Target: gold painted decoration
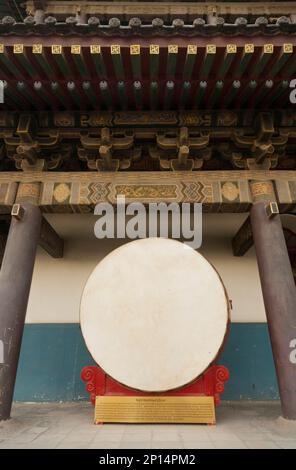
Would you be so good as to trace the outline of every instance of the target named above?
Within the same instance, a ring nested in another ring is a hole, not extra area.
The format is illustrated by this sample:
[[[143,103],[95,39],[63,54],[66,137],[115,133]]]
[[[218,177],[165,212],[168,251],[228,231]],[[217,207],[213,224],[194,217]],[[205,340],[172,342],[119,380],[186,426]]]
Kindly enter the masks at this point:
[[[289,53],[287,54],[293,53],[293,44],[287,43],[283,45],[283,49],[284,53]]]
[[[177,54],[178,52],[178,45],[168,45],[168,53],[171,54]]]
[[[149,48],[149,51],[151,55],[158,55],[159,53],[159,45],[151,44]]]
[[[160,185],[148,185],[130,184],[128,185],[116,185],[115,190],[117,195],[123,195],[127,198],[137,199],[141,199],[164,198],[173,199],[177,197],[177,190],[176,185],[168,185],[164,184]]]
[[[3,54],[4,52],[4,44],[0,44],[0,53]]]
[[[14,44],[13,49],[13,53],[16,54],[23,54],[24,50],[24,45],[22,44]]]
[[[83,114],[80,117],[80,125],[83,127],[96,127],[111,126],[112,124],[112,118],[108,112],[91,112],[93,113]]]
[[[120,55],[121,49],[120,45],[111,45],[111,55]]]
[[[81,46],[79,45],[71,45],[71,54],[76,55],[80,55],[81,53]]]
[[[54,125],[57,127],[73,127],[75,124],[75,119],[72,113],[66,112],[62,112],[58,113],[55,113],[54,116]]]
[[[247,54],[254,53],[254,44],[245,44],[244,48],[244,52]]]
[[[193,182],[182,182],[182,193],[184,197],[183,201],[188,202],[211,203],[214,201],[213,185],[209,182],[203,182],[199,181]]]
[[[32,53],[35,54],[42,54],[43,50],[43,45],[41,44],[33,44],[32,49]]]
[[[237,113],[230,111],[221,111],[223,112],[219,112],[217,116],[217,125],[220,126],[228,127],[235,126],[238,124],[238,117]]]
[[[265,44],[263,49],[265,54],[272,54],[274,52],[274,48],[273,44]]]
[[[101,52],[101,46],[99,45],[90,45],[90,53],[93,54],[100,54]]]
[[[212,44],[208,44],[206,47],[206,53],[209,54],[216,54],[216,45]]]
[[[187,48],[187,54],[190,55],[196,55],[197,53],[197,45],[188,45]]]
[[[237,45],[235,44],[227,44],[226,51],[227,49],[227,54],[235,54],[237,51]]]
[[[215,409],[213,397],[199,396],[101,396],[97,396],[95,407],[95,424],[107,422],[112,423],[204,423],[215,424]]]
[[[130,54],[133,55],[140,55],[141,49],[140,45],[131,45],[130,48]]]
[[[58,55],[62,54],[62,46],[60,45],[52,45],[51,47],[51,51],[53,55]]]
[[[252,196],[254,200],[254,201],[259,200],[270,200],[274,198],[274,192],[273,183],[270,181],[254,181],[250,182],[250,188]]]
[[[184,126],[200,126],[207,127],[212,125],[212,115],[211,113],[201,112],[185,112],[180,114],[180,124]]]

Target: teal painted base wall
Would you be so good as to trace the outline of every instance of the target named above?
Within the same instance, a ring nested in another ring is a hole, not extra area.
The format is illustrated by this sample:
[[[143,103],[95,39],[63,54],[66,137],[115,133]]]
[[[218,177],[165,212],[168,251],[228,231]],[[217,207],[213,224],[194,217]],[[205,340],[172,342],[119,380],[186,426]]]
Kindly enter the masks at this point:
[[[22,401],[39,402],[84,400],[89,397],[84,388],[84,384],[80,378],[80,371],[86,365],[92,365],[93,361],[86,348],[78,324],[32,324],[25,327],[24,335],[14,397],[16,401]],[[224,350],[218,362],[224,365],[230,370],[230,379],[226,384],[222,399],[227,400],[253,399],[258,400],[279,399],[279,397],[267,328],[266,324],[247,324],[232,324]]]

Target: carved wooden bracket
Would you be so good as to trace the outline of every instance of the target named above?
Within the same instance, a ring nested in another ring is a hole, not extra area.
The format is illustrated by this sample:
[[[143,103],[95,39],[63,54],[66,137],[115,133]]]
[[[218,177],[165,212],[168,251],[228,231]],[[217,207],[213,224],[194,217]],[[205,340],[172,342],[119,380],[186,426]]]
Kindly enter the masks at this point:
[[[60,147],[60,139],[59,130],[51,130],[45,133],[36,131],[38,127],[34,115],[30,114],[21,114],[19,118],[18,125],[16,131],[6,132],[4,136],[4,142],[6,146],[8,157],[15,160],[16,169],[21,169],[25,171],[37,171],[55,169],[59,166],[61,162],[67,153],[65,147]]]
[[[205,132],[196,134],[190,133],[187,127],[181,127],[179,131],[174,135],[168,134],[156,134],[156,147],[150,147],[150,156],[155,159],[159,159],[161,169],[169,169],[177,171],[187,170],[196,170],[202,168],[204,160],[211,158],[211,149],[207,147],[209,143],[209,133]]]
[[[112,133],[109,128],[101,128],[100,137],[94,137],[89,133],[85,134],[81,133],[80,141],[83,147],[78,149],[78,155],[80,159],[86,161],[89,169],[103,171],[116,171],[130,168],[132,162],[141,158],[141,148],[134,147],[134,134],[129,135],[126,133]],[[117,156],[119,158],[113,158]]]
[[[246,153],[253,170],[255,162],[258,165],[264,164],[265,161],[269,162],[264,165],[264,169],[268,169],[277,164],[279,155],[283,154],[289,137],[289,132],[280,131],[277,133],[274,127],[274,119],[271,113],[263,112],[258,114],[254,122],[255,134],[251,136],[246,134],[242,131],[234,131],[232,135],[232,139],[238,152]],[[239,160],[236,153],[236,157],[232,160],[236,166]],[[250,169],[247,159],[245,161],[245,168]]]

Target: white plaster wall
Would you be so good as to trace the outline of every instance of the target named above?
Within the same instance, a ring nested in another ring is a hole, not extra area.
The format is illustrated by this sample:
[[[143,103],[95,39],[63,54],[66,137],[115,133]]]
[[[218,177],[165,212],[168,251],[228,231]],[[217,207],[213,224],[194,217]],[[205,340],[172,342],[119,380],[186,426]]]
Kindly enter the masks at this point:
[[[60,215],[49,215],[48,219],[58,232],[65,240],[65,253],[63,259],[53,259],[39,247],[38,251],[27,315],[27,323],[66,323],[79,322],[79,306],[81,294],[85,283],[92,270],[101,259],[124,241],[108,240],[97,240],[92,233],[95,220],[94,215]],[[233,304],[232,321],[237,322],[266,322],[255,255],[253,247],[244,257],[237,258],[232,255],[231,248],[231,239],[246,217],[246,214],[205,214],[203,220],[203,244],[200,250],[217,269],[223,280]]]

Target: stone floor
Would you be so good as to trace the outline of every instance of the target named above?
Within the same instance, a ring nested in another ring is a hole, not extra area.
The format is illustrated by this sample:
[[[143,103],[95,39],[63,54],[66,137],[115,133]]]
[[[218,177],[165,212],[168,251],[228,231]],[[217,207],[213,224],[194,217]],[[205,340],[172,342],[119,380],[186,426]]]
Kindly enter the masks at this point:
[[[118,425],[114,424],[102,425],[92,425],[93,409],[91,405],[85,402],[80,403],[46,404],[15,404],[13,408],[12,419],[8,421],[0,423],[0,449],[11,448],[25,448],[29,449],[46,448],[64,448],[111,449],[146,448],[159,449],[163,448],[192,449],[237,448],[296,449],[296,423],[279,418],[280,412],[279,402],[224,402],[217,410],[217,426],[195,425]]]

